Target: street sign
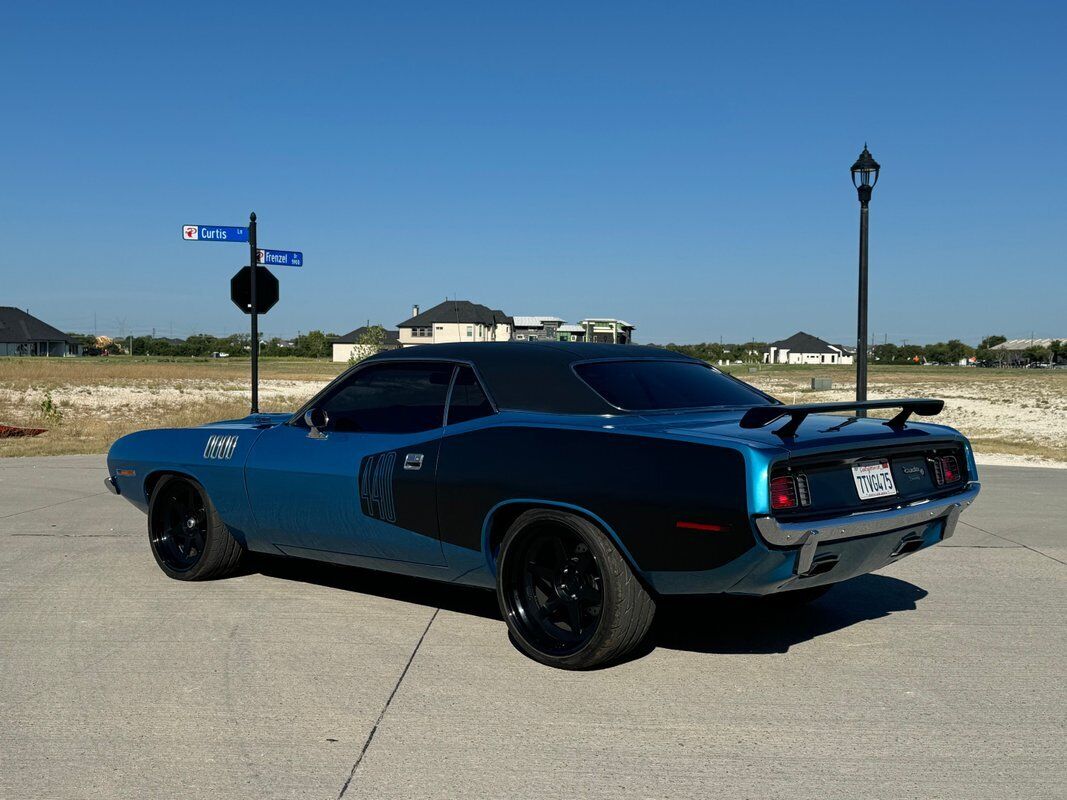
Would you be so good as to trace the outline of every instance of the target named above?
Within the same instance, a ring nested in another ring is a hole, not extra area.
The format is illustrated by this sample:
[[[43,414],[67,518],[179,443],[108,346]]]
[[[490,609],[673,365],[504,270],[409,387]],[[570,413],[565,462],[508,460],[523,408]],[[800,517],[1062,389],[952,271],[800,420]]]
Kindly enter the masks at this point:
[[[303,263],[303,256],[302,252],[294,251],[287,251],[264,249],[257,250],[259,264],[285,266],[302,267]]]
[[[183,225],[181,229],[183,240],[192,241],[209,241],[245,243],[249,242],[249,229],[245,227],[198,225]]]
[[[256,306],[255,310],[257,314],[264,314],[279,301],[279,283],[277,277],[264,267],[256,267]],[[231,278],[231,299],[245,314],[252,314],[252,291],[251,287],[252,273],[252,267],[244,266]]]

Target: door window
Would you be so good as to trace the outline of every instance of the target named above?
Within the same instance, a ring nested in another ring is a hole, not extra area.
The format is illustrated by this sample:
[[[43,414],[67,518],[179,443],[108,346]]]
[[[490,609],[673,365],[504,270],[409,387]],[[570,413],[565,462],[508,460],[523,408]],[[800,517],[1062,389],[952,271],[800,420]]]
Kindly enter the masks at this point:
[[[350,432],[409,433],[430,430],[442,426],[447,390],[454,368],[452,364],[420,362],[407,363],[385,363],[361,368],[317,404],[329,414],[329,431]]]
[[[462,365],[458,370],[452,392],[447,421],[449,425],[491,415],[494,411],[492,406],[471,367]]]

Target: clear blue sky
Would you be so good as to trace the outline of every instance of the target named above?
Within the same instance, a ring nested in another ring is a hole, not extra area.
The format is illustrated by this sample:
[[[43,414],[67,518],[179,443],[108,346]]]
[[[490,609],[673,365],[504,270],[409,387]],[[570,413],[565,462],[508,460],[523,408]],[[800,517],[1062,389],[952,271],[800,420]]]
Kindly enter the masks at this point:
[[[6,8],[0,62],[0,236],[0,305],[20,306],[64,329],[106,332],[233,332],[247,326],[228,298],[228,278],[248,258],[242,246],[180,241],[181,223],[242,224],[257,211],[261,246],[305,251],[306,268],[277,268],[283,300],[262,322],[268,337],[317,327],[342,333],[370,319],[391,325],[452,295],[514,314],[611,315],[633,321],[642,342],[775,339],[802,329],[833,341],[854,342],[858,206],[847,170],[866,141],[884,169],[871,206],[871,338],[922,342],[953,337],[1067,335],[1067,163],[1064,155],[1067,12],[1063,3],[538,3],[497,1],[480,3],[16,3]]]

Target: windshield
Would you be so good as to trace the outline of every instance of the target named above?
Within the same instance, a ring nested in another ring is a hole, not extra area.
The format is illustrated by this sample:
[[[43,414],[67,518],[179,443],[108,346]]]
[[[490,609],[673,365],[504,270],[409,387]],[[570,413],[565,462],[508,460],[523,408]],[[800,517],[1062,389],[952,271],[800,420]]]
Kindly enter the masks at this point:
[[[575,370],[580,378],[612,405],[627,411],[643,411],[724,406],[748,406],[774,404],[773,400],[751,386],[700,363],[658,360],[637,361],[603,361],[575,365]]]

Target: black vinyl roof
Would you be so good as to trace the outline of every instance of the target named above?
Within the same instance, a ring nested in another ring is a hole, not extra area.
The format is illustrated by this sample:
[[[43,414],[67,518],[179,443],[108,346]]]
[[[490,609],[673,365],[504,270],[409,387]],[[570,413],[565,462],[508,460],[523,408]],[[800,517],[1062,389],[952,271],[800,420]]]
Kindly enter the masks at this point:
[[[619,413],[577,376],[571,367],[574,363],[593,360],[628,359],[653,359],[702,362],[676,352],[646,346],[557,342],[487,342],[422,345],[381,353],[364,360],[364,364],[379,360],[409,359],[414,360],[458,360],[472,362],[487,385],[487,389],[500,408],[554,413],[587,414]]]

